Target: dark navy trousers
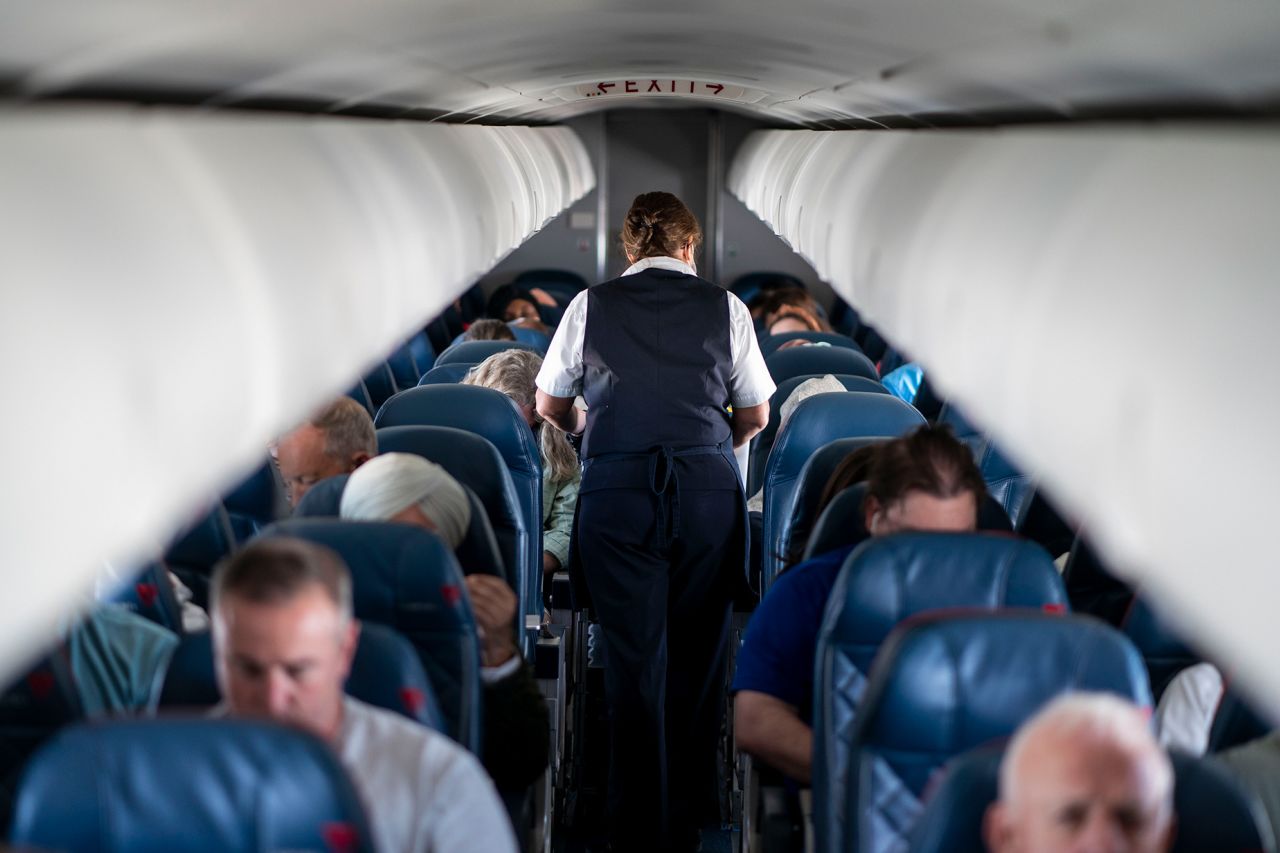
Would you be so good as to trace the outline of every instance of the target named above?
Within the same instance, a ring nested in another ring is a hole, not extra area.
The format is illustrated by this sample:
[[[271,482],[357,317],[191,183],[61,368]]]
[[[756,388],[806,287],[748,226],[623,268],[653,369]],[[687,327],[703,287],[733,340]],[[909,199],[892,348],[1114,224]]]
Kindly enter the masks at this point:
[[[740,492],[689,488],[658,493],[648,487],[591,490],[579,496],[578,555],[605,641],[605,684],[611,723],[611,753],[609,803],[611,836],[615,849],[676,850],[694,849],[703,808],[715,792],[717,746],[723,709],[724,670],[734,577],[743,565],[744,528]]]

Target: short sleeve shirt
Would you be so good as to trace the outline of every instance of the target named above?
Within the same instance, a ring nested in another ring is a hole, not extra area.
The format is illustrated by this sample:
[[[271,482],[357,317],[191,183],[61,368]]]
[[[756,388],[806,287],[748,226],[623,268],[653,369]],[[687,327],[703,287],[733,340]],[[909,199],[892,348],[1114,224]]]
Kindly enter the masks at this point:
[[[852,545],[819,556],[798,565],[780,575],[767,592],[751,619],[737,661],[732,691],[748,690],[770,695],[796,708],[801,718],[808,724],[812,723],[813,680],[817,639],[827,602],[846,557],[853,551]]]
[[[740,408],[756,406],[768,401],[776,388],[766,366],[756,338],[753,322],[745,305],[735,294],[725,291],[730,313],[730,347],[732,362],[729,386],[731,405]],[[568,306],[552,340],[536,380],[537,387],[552,397],[573,397],[582,393],[583,361],[588,292],[584,291],[576,296]],[[676,258],[645,258],[626,269],[624,276],[653,267],[695,275],[694,269]]]

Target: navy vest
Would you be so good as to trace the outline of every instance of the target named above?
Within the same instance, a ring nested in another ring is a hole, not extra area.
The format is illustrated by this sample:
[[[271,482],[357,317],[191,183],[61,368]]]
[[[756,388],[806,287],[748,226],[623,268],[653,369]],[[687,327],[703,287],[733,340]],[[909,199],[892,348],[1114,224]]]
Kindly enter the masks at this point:
[[[648,452],[660,447],[680,448],[720,444],[731,436],[728,405],[731,364],[729,309],[725,290],[700,279],[677,272],[652,268],[595,286],[588,291],[583,356],[584,365],[583,394],[589,409],[582,453],[588,458],[607,454]]]

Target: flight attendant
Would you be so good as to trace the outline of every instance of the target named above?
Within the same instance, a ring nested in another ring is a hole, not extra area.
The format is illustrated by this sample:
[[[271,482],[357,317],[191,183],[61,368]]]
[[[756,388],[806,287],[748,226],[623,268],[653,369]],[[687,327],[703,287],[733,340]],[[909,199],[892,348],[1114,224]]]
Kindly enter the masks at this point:
[[[536,381],[538,413],[567,432],[583,433],[583,468],[572,562],[584,578],[605,639],[605,685],[611,722],[610,825],[613,849],[694,850],[699,844],[700,807],[713,790],[732,587],[746,560],[747,530],[741,480],[733,452],[766,425],[773,385],[758,347],[748,309],[735,295],[696,276],[694,255],[703,235],[695,217],[675,195],[653,191],[636,197],[620,234],[630,267],[617,279],[590,288],[570,302]],[[585,414],[572,406],[578,393],[586,399]]]

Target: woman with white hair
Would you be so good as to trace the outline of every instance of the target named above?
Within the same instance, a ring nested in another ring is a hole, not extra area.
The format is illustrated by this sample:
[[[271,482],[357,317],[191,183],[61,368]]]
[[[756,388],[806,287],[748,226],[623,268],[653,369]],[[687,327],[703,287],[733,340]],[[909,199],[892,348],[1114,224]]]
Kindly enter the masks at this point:
[[[486,574],[468,574],[465,583],[480,637],[485,688],[484,765],[502,792],[522,791],[540,776],[547,763],[549,724],[545,704],[516,647],[514,633],[517,605],[515,594],[502,578]],[[351,474],[341,497],[340,514],[343,519],[402,522],[431,530],[455,550],[466,536],[472,515],[466,491],[443,467],[412,453],[386,453],[368,460]]]
[[[514,349],[494,354],[471,371],[461,383],[485,387],[502,392],[515,403],[538,439],[542,464],[543,528],[543,570],[547,575],[567,566],[581,474],[577,456],[563,431],[548,423],[535,411],[536,390],[535,380],[544,360],[534,352]]]

